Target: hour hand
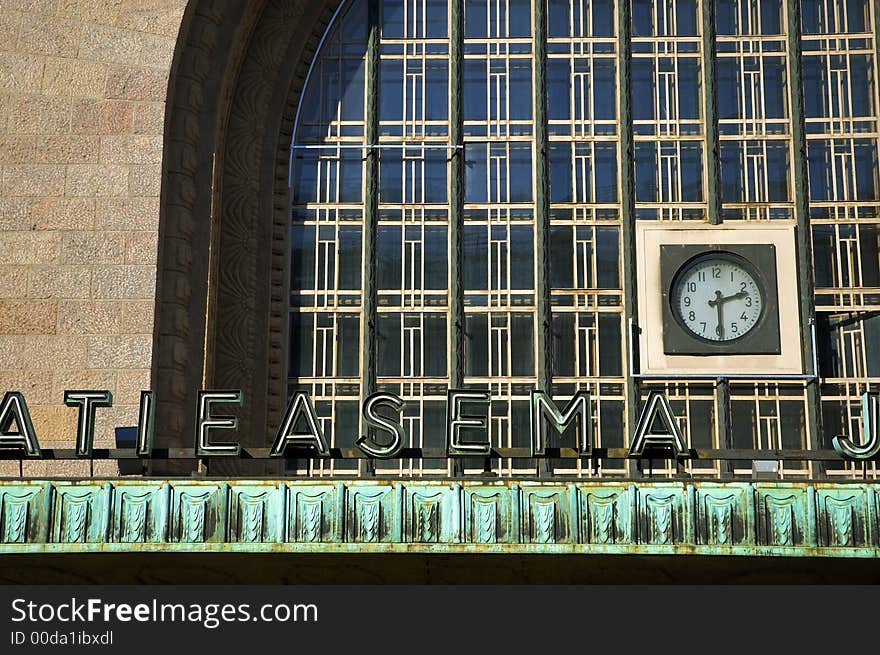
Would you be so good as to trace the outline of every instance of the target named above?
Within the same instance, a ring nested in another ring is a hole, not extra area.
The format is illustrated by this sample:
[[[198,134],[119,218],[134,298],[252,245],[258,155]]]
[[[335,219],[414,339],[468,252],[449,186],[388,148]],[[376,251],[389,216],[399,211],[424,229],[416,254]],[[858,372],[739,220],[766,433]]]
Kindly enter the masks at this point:
[[[732,300],[743,298],[747,297],[749,295],[747,291],[740,291],[740,292],[733,294],[729,296],[725,296],[717,299],[718,302],[726,302]]]

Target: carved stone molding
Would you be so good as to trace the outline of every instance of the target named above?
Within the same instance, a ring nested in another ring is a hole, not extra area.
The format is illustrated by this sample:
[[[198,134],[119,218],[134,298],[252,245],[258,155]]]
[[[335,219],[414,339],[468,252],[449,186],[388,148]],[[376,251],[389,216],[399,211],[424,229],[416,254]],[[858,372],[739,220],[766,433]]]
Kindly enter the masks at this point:
[[[339,0],[250,0],[246,1],[192,0],[185,11],[170,77],[166,117],[160,224],[152,386],[157,392],[157,446],[170,447],[190,441],[195,418],[196,392],[201,387],[242,388],[246,400],[240,416],[239,441],[249,445],[264,445],[280,417],[285,397],[286,303],[289,150],[295,112],[311,61]],[[233,466],[217,464],[218,473]]]

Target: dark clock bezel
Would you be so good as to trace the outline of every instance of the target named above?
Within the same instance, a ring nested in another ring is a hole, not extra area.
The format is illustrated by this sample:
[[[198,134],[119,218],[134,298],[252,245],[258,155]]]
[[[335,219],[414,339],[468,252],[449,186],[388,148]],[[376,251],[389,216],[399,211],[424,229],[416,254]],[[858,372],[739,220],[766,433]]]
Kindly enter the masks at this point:
[[[760,326],[766,311],[766,285],[760,271],[749,261],[743,257],[728,251],[712,251],[703,253],[686,261],[676,273],[673,278],[669,288],[669,301],[672,315],[679,325],[693,337],[705,343],[712,344],[731,344],[747,338],[755,330]],[[702,262],[707,261],[716,261],[720,259],[733,262],[747,272],[757,285],[762,301],[759,315],[754,325],[747,331],[732,338],[723,340],[715,340],[707,338],[695,333],[684,320],[675,302],[676,296],[676,289],[685,275]]]
[[[688,355],[761,354],[781,354],[781,343],[779,328],[776,257],[775,246],[771,244],[662,244],[660,248],[660,257],[664,353]],[[755,279],[764,297],[764,304],[761,315],[752,329],[741,337],[725,341],[712,341],[699,336],[683,325],[672,305],[674,284],[681,274],[699,259],[728,255],[742,264]]]

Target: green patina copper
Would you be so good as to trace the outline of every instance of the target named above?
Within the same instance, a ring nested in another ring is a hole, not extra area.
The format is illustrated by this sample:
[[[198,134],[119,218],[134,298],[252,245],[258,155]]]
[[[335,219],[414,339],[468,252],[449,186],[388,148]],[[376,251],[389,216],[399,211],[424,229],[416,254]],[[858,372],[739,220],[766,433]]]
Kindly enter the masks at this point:
[[[375,552],[603,554],[672,554],[837,557],[872,558],[880,555],[877,484],[835,483],[671,481],[608,482],[472,481],[172,480],[120,479],[101,481],[48,481],[26,480],[0,482],[0,553],[192,551],[267,552]]]

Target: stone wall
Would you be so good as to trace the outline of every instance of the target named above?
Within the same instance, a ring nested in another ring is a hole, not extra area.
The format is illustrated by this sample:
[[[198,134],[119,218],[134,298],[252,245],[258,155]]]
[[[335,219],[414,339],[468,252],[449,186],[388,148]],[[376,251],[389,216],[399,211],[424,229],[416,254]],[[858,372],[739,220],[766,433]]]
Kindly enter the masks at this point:
[[[63,406],[63,390],[78,388],[110,389],[114,395],[114,408],[98,411],[96,445],[113,445],[113,427],[136,424],[138,392],[150,387],[150,376],[165,105],[169,72],[186,0],[0,0],[0,391],[19,390],[26,394],[41,445],[72,448],[77,410]],[[61,473],[57,465],[34,463],[25,465],[29,474]],[[86,465],[72,462],[65,471],[78,474]]]

